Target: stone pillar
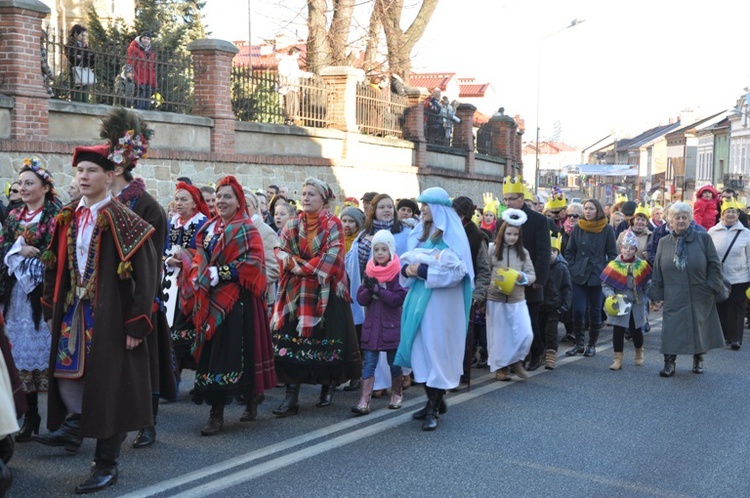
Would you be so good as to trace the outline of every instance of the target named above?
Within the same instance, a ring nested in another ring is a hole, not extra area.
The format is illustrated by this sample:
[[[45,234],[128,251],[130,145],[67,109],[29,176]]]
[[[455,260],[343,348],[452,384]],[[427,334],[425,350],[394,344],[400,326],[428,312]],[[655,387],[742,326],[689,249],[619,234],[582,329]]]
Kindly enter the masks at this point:
[[[334,128],[344,131],[357,133],[359,130],[356,121],[356,91],[357,83],[364,80],[365,74],[363,70],[347,66],[332,66],[323,68],[320,72],[320,75],[326,83],[334,96],[332,103],[328,106],[329,119],[332,120]]]
[[[476,111],[476,107],[470,104],[459,104],[456,110],[455,114],[461,121],[453,125],[453,147],[463,149],[468,151],[466,159],[466,169],[467,173],[473,174],[475,170],[475,153],[473,129],[473,118]]]
[[[231,70],[232,60],[238,49],[231,43],[223,40],[213,39],[201,39],[189,43],[187,49],[193,54],[194,78],[194,102],[193,114],[214,119],[214,126],[211,133],[211,152],[234,154],[235,150],[235,129],[236,119],[232,111],[231,96]]]
[[[11,111],[10,140],[33,142],[46,142],[49,138],[49,96],[45,90],[41,70],[41,39],[42,21],[50,13],[50,9],[38,0],[0,0],[0,77],[3,81],[0,92],[14,98]]]
[[[424,101],[430,95],[426,88],[418,87],[408,87],[406,89],[409,106],[406,110],[403,132],[403,139],[415,142],[414,166],[418,168],[426,168],[427,144],[425,133],[424,108]]]

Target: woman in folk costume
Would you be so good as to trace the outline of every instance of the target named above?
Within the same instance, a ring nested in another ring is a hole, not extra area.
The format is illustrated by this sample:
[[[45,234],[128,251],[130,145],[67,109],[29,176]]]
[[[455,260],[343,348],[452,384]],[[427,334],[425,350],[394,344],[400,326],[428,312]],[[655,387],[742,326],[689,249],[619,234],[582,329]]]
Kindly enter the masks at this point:
[[[17,442],[30,442],[32,433],[38,433],[41,420],[38,410],[38,393],[47,391],[50,344],[49,328],[42,318],[41,299],[43,285],[44,267],[40,257],[50,242],[59,208],[55,201],[54,180],[37,158],[25,158],[19,177],[19,189],[24,205],[8,213],[0,241],[0,253],[2,260],[1,286],[2,290],[7,333],[12,349],[12,355],[22,381],[28,407],[21,430],[16,437]]]
[[[646,293],[651,280],[652,269],[646,260],[640,257],[642,240],[631,230],[626,230],[620,238],[620,254],[605,267],[600,277],[602,281],[602,290],[605,297],[605,310],[609,316],[608,322],[613,325],[613,338],[614,362],[610,367],[611,371],[622,369],[625,336],[628,328],[631,332],[635,353],[635,366],[642,366],[644,361],[643,336],[643,327],[646,322]]]
[[[425,407],[414,414],[413,418],[424,421],[422,428],[427,431],[436,430],[438,414],[447,411],[443,398],[446,390],[458,387],[463,369],[463,360],[474,279],[471,250],[462,222],[453,208],[448,193],[440,187],[431,187],[422,192],[418,200],[421,204],[422,220],[409,235],[407,252],[402,255],[401,284],[409,289],[403,308],[400,343],[394,364],[413,369],[414,381],[424,383],[428,399]]]
[[[43,307],[45,319],[51,324],[50,385],[48,396],[48,427],[53,431],[45,435],[33,435],[34,440],[50,446],[61,446],[74,453],[80,446],[82,436],[98,439],[90,476],[75,489],[78,494],[98,491],[116,483],[118,476],[118,460],[124,433],[153,425],[149,344],[146,337],[153,332],[152,312],[159,274],[158,252],[151,240],[155,228],[113,199],[109,190],[115,175],[109,143],[100,146],[77,147],[72,158],[83,197],[77,205],[67,204],[58,215],[50,247],[41,257],[45,264]]]
[[[217,185],[216,208],[218,215],[203,225],[196,235],[196,250],[190,267],[189,252],[181,252],[183,267],[180,280],[183,289],[182,310],[187,314],[191,309],[195,327],[194,356],[197,362],[194,401],[199,404],[205,400],[211,407],[209,420],[201,430],[202,435],[216,435],[223,427],[225,406],[233,395],[243,395],[247,402],[246,409],[239,421],[250,421],[256,418],[258,404],[263,398],[264,390],[276,386],[276,381],[265,300],[266,284],[263,243],[261,236],[247,214],[245,197],[241,186],[233,176],[226,176]]]
[[[164,269],[165,278],[162,282],[162,291],[165,295],[171,286],[177,283],[170,275],[174,273],[174,269],[181,268],[183,255],[191,261],[196,251],[196,236],[201,227],[208,221],[209,210],[199,190],[194,186],[178,181],[174,195],[174,207],[175,213],[168,221],[166,244],[163,249]],[[171,337],[174,345],[175,365],[175,375],[179,382],[183,368],[195,369],[195,360],[190,352],[195,336],[195,327],[192,320],[192,313],[184,314],[179,306],[175,305],[172,312],[171,321]]]
[[[299,409],[298,396],[301,383],[322,385],[317,407],[325,407],[331,405],[334,385],[361,377],[362,366],[352,314],[344,261],[344,234],[341,221],[327,210],[327,203],[335,197],[329,186],[317,178],[307,178],[303,183],[301,204],[303,210],[301,214],[290,220],[280,234],[281,244],[276,253],[280,263],[281,276],[271,324],[273,332],[276,370],[280,380],[286,384],[286,397],[272,413],[281,417],[297,414]]]
[[[495,241],[489,248],[493,275],[495,285],[489,287],[487,294],[487,338],[490,370],[496,373],[496,380],[510,381],[509,368],[521,378],[527,378],[528,374],[523,366],[523,361],[530,351],[533,335],[530,316],[525,297],[525,287],[534,283],[536,278],[530,255],[523,245],[522,226],[528,219],[523,210],[507,209],[503,214],[503,223],[498,231]]]

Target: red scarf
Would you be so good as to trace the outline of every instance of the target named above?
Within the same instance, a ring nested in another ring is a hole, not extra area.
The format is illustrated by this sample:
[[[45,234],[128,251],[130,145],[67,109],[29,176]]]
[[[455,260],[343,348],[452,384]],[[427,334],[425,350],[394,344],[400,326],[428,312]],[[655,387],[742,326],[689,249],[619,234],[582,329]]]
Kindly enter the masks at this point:
[[[367,276],[374,277],[377,279],[379,283],[385,283],[390,282],[393,278],[397,276],[401,269],[400,259],[397,254],[393,254],[391,261],[387,265],[383,266],[375,265],[372,258],[367,262],[365,272]]]

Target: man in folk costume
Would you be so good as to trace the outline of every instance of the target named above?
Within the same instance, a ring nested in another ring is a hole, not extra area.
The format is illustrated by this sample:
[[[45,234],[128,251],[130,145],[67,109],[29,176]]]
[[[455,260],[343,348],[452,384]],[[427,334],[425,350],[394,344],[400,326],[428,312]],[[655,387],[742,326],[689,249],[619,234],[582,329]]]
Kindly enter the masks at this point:
[[[102,121],[100,137],[110,141],[112,160],[115,164],[114,177],[110,191],[113,197],[122,203],[154,228],[155,232],[151,239],[158,254],[164,247],[167,235],[167,219],[166,214],[158,202],[147,192],[143,178],[134,178],[132,172],[140,158],[146,157],[148,142],[153,133],[141,116],[135,112],[120,108],[114,108]],[[177,395],[177,382],[174,373],[173,348],[171,334],[160,293],[158,289],[154,300],[152,321],[155,331],[146,338],[149,344],[153,415],[155,424],[159,405],[160,398],[175,400]],[[155,426],[140,428],[132,444],[135,449],[149,446],[155,442],[156,435]]]
[[[158,258],[151,240],[155,229],[114,199],[108,191],[115,177],[115,164],[111,159],[110,145],[75,148],[73,160],[83,197],[77,205],[67,205],[60,212],[49,248],[42,256],[46,266],[42,304],[52,334],[48,404],[48,426],[53,432],[33,439],[49,446],[62,446],[69,451],[76,451],[83,437],[97,438],[94,462],[90,476],[75,488],[78,494],[96,492],[116,483],[118,476],[117,462],[124,434],[153,424],[148,343],[145,339],[152,332],[152,308],[158,280]]]

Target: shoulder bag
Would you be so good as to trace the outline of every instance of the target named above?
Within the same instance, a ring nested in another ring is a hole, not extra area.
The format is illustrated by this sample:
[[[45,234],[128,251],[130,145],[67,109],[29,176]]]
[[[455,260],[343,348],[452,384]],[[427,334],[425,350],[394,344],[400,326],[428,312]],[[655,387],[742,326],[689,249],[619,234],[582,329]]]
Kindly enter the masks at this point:
[[[717,293],[715,297],[715,303],[721,303],[727,300],[731,292],[732,285],[724,275],[723,272],[723,265],[727,259],[728,255],[740,234],[741,230],[737,230],[736,233],[722,259],[722,274],[723,286],[722,291]]]

